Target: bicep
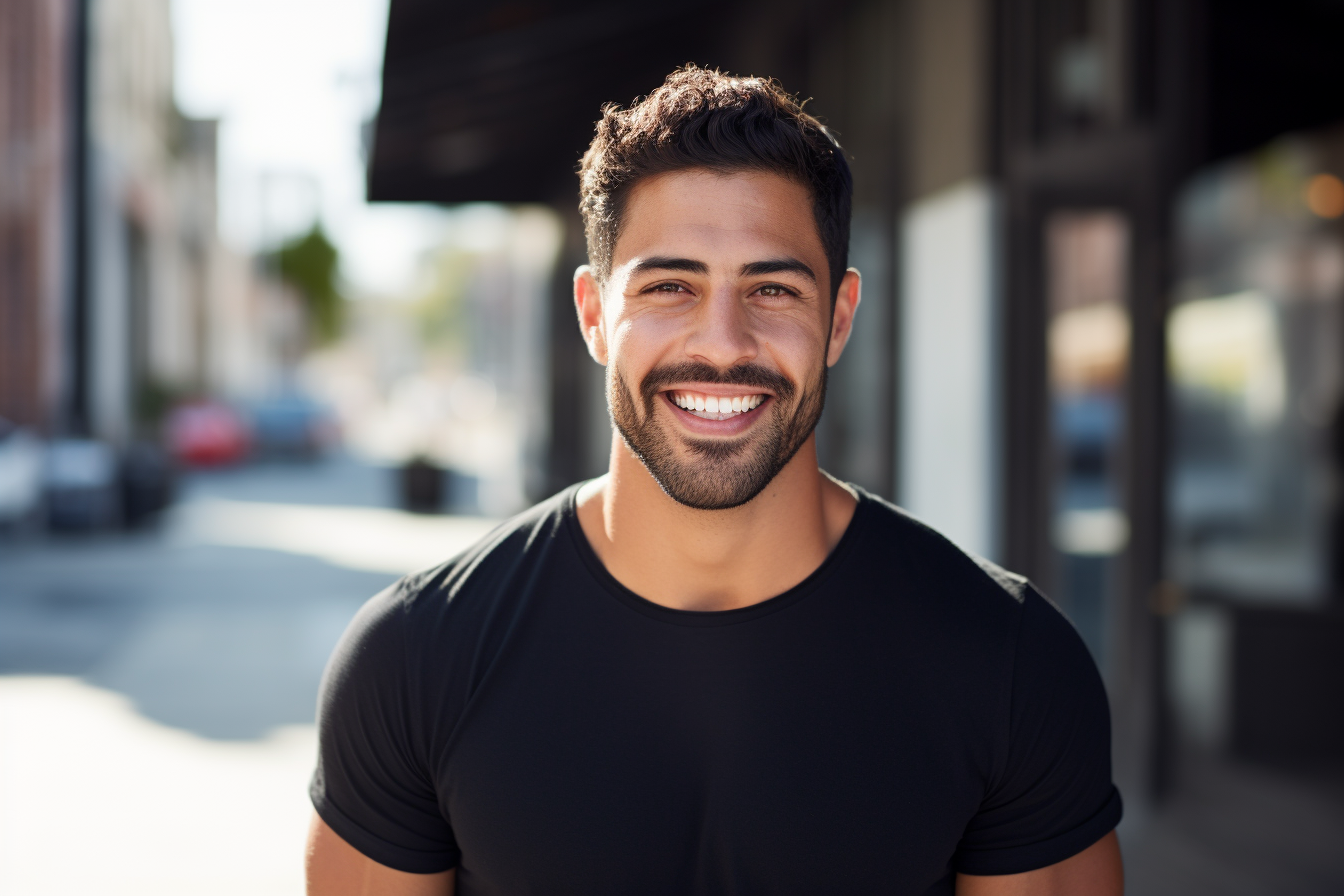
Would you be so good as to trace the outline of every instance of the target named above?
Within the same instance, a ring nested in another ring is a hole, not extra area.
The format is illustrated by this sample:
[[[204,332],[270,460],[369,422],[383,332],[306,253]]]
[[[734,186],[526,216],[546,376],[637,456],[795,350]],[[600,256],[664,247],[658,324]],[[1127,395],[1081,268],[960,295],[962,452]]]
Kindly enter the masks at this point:
[[[1003,875],[979,875],[957,874],[956,896],[1123,896],[1123,869],[1116,832],[1112,832],[1078,854],[1050,866],[1023,873]]]
[[[455,870],[428,874],[417,874],[400,871],[381,864],[365,856],[345,841],[314,812],[308,839],[305,865],[308,896],[424,896],[451,896],[454,892]]]

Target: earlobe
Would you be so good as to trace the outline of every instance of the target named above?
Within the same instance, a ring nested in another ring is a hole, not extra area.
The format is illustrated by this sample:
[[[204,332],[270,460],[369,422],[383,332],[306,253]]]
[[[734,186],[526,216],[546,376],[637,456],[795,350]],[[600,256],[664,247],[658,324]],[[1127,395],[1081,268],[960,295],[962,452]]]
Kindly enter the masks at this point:
[[[603,328],[603,316],[601,290],[589,265],[582,265],[576,269],[574,279],[574,299],[581,333],[591,356],[600,364],[605,365],[607,361],[607,350]]]
[[[832,315],[831,329],[827,357],[827,366],[833,366],[839,359],[852,331],[854,316],[861,299],[861,279],[858,269],[848,268],[836,294]]]

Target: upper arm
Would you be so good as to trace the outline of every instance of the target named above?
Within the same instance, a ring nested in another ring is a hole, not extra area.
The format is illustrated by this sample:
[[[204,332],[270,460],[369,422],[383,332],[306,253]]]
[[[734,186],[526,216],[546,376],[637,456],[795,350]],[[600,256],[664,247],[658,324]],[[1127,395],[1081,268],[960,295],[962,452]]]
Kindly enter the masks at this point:
[[[310,787],[311,801],[325,824],[345,842],[380,864],[415,874],[438,873],[455,866],[459,855],[450,823],[441,808],[429,734],[437,719],[417,699],[408,662],[405,613],[397,590],[391,588],[362,607],[331,657],[320,691],[318,715],[319,756]]]
[[[1061,613],[1031,589],[1026,590],[1008,693],[1006,725],[999,768],[987,778],[984,797],[974,817],[967,823],[953,863],[957,871],[970,875],[1002,877],[1060,866],[1102,841],[1119,823],[1123,806],[1111,778],[1109,712],[1103,683],[1086,647]]]
[[[1117,836],[1113,831],[1078,854],[1055,864],[1035,870],[1016,874],[985,876],[957,874],[956,896],[1123,896],[1123,870]]]
[[[340,838],[319,816],[314,813],[307,844],[305,865],[308,896],[422,896],[452,896],[454,890],[455,870],[426,874],[415,874],[394,869],[370,859]]]

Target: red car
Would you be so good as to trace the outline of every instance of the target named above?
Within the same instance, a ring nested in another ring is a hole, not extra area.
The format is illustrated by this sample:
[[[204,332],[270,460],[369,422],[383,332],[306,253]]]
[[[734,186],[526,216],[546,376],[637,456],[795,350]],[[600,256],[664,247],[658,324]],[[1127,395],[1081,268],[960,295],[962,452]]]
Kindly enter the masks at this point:
[[[248,455],[251,440],[248,428],[242,417],[228,405],[211,401],[202,401],[179,406],[170,413],[166,423],[166,435],[169,450],[178,461],[188,466],[222,466],[240,462]]]

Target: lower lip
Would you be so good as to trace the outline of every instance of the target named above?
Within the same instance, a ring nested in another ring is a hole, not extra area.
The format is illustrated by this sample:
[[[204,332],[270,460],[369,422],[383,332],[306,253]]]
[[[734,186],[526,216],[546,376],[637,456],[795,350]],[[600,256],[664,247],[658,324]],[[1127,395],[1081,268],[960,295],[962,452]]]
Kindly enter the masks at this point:
[[[685,427],[698,435],[715,436],[734,436],[746,431],[761,414],[763,408],[767,407],[773,399],[767,395],[762,402],[750,411],[740,413],[722,420],[712,420],[700,417],[675,404],[672,400],[671,393],[662,393],[662,398],[674,415]]]

